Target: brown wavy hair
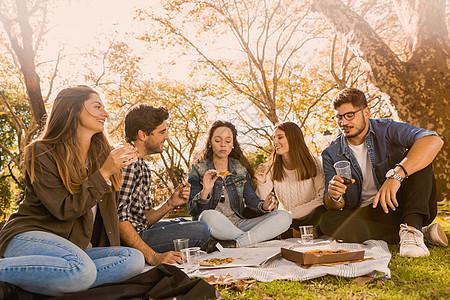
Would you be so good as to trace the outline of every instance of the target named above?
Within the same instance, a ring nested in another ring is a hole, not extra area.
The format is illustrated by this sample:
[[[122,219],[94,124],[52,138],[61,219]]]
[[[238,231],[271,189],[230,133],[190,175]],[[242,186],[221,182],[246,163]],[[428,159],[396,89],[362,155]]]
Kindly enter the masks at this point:
[[[204,149],[200,151],[200,156],[198,161],[205,161],[213,157],[213,151],[211,145],[211,140],[216,129],[221,127],[225,127],[229,128],[232,132],[233,136],[233,148],[229,155],[231,157],[239,160],[242,165],[246,168],[249,175],[252,180],[255,173],[249,162],[245,156],[237,140],[237,131],[235,126],[231,123],[226,121],[219,120],[214,122],[211,126],[208,131],[208,135],[206,143]]]
[[[40,137],[28,145],[25,149],[24,164],[25,172],[29,175],[31,182],[40,179],[35,177],[35,170],[37,166],[42,167],[36,158],[46,153],[50,152],[55,160],[59,174],[64,185],[71,194],[76,194],[79,190],[82,183],[103,165],[109,155],[112,148],[103,132],[96,133],[92,136],[90,146],[88,152],[88,168],[86,168],[86,162],[81,159],[81,151],[77,137],[77,130],[80,123],[80,114],[84,106],[84,102],[90,98],[92,94],[99,94],[94,90],[88,86],[80,85],[73,87],[65,88],[59,92],[53,104],[51,112],[48,118],[43,132]],[[116,191],[120,190],[122,177],[120,171],[110,177],[113,189]],[[36,147],[42,148],[43,145],[47,150],[36,155]]]
[[[296,124],[292,122],[284,122],[276,125],[273,131],[277,129],[281,130],[285,133],[289,146],[289,150],[288,154],[294,165],[296,172],[298,181],[305,180],[316,176],[318,171],[316,163],[305,142],[301,128]],[[285,178],[282,156],[278,155],[274,150],[269,160],[271,163],[272,175],[272,180],[277,181],[281,181]]]

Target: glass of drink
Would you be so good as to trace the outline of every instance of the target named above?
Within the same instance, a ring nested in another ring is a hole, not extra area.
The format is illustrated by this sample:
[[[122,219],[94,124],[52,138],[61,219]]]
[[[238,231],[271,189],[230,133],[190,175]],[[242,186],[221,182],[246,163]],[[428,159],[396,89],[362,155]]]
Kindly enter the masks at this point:
[[[173,240],[174,248],[174,250],[179,252],[183,249],[188,248],[189,239],[187,238],[180,238],[182,239],[177,239]]]
[[[185,273],[189,274],[194,272],[198,270],[199,268],[199,264],[200,248],[198,247],[193,247],[189,248],[181,249],[182,258],[183,262],[183,268]]]
[[[257,248],[258,246],[258,241],[255,232],[251,231],[246,231],[248,232],[244,232],[244,236],[247,241],[248,244],[247,247],[252,248]]]
[[[306,226],[301,226],[299,227],[302,243],[303,244],[312,244],[313,242],[313,227],[312,225],[308,225]]]
[[[352,179],[350,166],[350,162],[348,161],[339,161],[334,164],[334,167],[338,176],[339,176],[344,180],[344,184],[347,186],[348,186],[352,184]]]

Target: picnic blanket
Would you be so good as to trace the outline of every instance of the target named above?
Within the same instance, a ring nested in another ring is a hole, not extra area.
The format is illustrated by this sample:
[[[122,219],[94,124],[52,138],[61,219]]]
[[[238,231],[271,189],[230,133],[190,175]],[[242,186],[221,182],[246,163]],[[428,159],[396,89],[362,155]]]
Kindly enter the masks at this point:
[[[365,259],[370,258],[374,259],[355,263],[330,266],[316,266],[309,268],[303,268],[299,265],[283,258],[279,255],[272,255],[269,260],[261,260],[260,265],[246,266],[241,264],[233,267],[207,268],[202,268],[188,275],[192,278],[196,277],[207,278],[212,275],[216,277],[220,276],[231,275],[234,280],[252,278],[262,282],[268,282],[279,279],[296,280],[307,280],[316,278],[327,275],[333,275],[343,277],[355,277],[364,276],[375,277],[380,276],[380,271],[388,280],[391,275],[388,266],[391,256],[387,243],[380,240],[368,240],[362,244],[350,243],[339,243],[339,248],[350,251],[358,249],[361,247],[365,250]],[[299,239],[289,239],[285,240],[275,240],[257,244],[259,248],[273,248],[267,249],[267,253],[280,253],[282,247],[287,248],[294,247],[299,245]],[[252,256],[252,251],[255,252],[252,248],[239,248],[241,257]],[[328,240],[314,240],[315,243],[332,243]],[[210,253],[202,258],[214,257],[215,253]]]

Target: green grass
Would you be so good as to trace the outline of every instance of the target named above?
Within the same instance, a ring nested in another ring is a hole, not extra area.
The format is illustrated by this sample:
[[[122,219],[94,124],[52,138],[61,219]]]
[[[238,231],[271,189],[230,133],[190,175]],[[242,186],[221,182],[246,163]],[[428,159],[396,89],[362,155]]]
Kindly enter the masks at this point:
[[[279,280],[267,283],[257,282],[253,285],[265,293],[261,296],[255,289],[249,288],[242,291],[226,290],[227,286],[218,286],[218,289],[226,299],[262,299],[266,296],[270,299],[450,299],[450,247],[444,248],[429,245],[430,256],[425,258],[401,258],[398,253],[399,245],[389,245],[392,256],[389,266],[391,270],[391,280],[375,279],[363,285],[359,285],[353,282],[353,278],[341,278],[333,276],[328,276],[306,281],[295,281]],[[450,232],[450,220],[445,218],[450,216],[449,203],[439,205],[439,214],[435,221],[441,224],[449,238]]]

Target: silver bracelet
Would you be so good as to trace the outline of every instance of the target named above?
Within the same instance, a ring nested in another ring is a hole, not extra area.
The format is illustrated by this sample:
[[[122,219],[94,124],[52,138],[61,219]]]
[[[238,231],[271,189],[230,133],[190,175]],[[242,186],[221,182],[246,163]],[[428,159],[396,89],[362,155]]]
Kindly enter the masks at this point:
[[[156,251],[155,253],[150,264],[150,265],[154,265],[154,262],[156,258],[157,253],[158,254]]]

